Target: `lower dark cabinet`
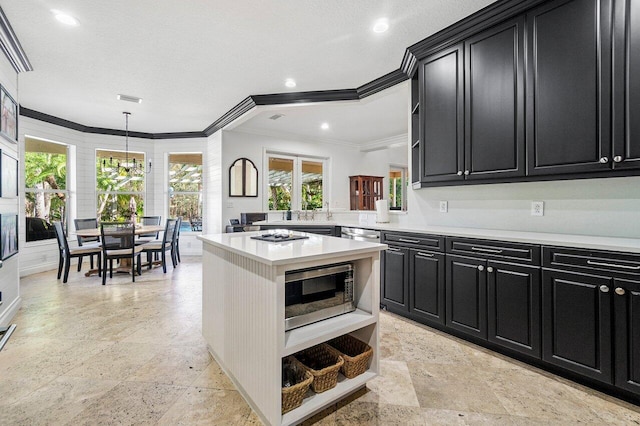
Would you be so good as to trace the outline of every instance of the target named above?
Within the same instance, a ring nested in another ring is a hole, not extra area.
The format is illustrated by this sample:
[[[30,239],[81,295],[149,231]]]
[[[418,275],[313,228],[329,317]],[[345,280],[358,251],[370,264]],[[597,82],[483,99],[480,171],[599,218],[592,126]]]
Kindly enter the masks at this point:
[[[411,249],[410,254],[409,297],[409,309],[411,317],[427,324],[444,325],[445,321],[445,258],[444,254],[434,253]]]
[[[537,358],[541,358],[541,299],[540,268],[490,261],[487,265],[487,298],[488,340],[499,345]]]
[[[640,280],[614,279],[614,298],[615,336],[615,386],[634,393],[640,395]]]
[[[468,257],[451,255],[446,255],[446,326],[466,334],[484,339],[487,339],[487,295],[486,276],[484,272],[486,261]]]
[[[382,255],[382,274],[381,297],[381,303],[386,306],[389,311],[402,314],[406,314],[409,309],[408,281],[409,277],[409,249],[393,247],[390,246]]]
[[[543,269],[543,359],[548,362],[602,382],[612,383],[612,344],[611,279],[599,276]]]

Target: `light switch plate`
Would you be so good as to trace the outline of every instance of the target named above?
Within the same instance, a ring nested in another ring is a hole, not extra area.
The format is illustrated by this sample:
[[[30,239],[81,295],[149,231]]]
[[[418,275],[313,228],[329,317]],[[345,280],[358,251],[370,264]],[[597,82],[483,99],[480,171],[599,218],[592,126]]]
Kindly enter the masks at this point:
[[[533,201],[531,204],[531,215],[534,216],[543,216],[544,214],[544,202],[542,201]]]
[[[447,213],[448,211],[448,202],[446,201],[440,201],[439,207],[439,211],[442,213]]]

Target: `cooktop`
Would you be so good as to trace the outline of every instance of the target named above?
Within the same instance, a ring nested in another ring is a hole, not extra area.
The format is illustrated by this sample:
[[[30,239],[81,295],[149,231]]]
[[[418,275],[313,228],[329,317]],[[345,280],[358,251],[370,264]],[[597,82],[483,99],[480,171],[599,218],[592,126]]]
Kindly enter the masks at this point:
[[[307,236],[288,234],[290,233],[275,233],[271,234],[265,234],[256,236],[252,236],[251,239],[254,239],[262,241],[273,242],[280,242],[297,240],[302,239],[306,239],[310,238]]]

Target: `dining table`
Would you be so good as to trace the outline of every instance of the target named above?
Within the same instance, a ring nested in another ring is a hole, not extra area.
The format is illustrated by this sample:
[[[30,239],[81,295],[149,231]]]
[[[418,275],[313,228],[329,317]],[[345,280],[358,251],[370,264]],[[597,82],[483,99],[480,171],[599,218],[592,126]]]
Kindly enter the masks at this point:
[[[135,227],[134,233],[137,235],[151,234],[164,231],[165,227],[160,225],[141,225]],[[101,229],[99,228],[90,228],[78,230],[77,229],[76,234],[81,237],[101,237]],[[123,272],[130,273],[131,271],[130,259],[121,259],[120,265],[116,270],[116,272]],[[93,275],[98,273],[98,269],[97,268],[89,270],[85,274],[85,276]]]

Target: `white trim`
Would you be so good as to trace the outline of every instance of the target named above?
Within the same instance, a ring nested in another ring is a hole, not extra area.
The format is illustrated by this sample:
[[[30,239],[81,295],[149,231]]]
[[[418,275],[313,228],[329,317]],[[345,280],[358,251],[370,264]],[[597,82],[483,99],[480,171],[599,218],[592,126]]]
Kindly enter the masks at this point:
[[[21,306],[22,299],[19,295],[5,310],[0,316],[0,326],[5,326],[9,325],[14,317],[17,313]]]

